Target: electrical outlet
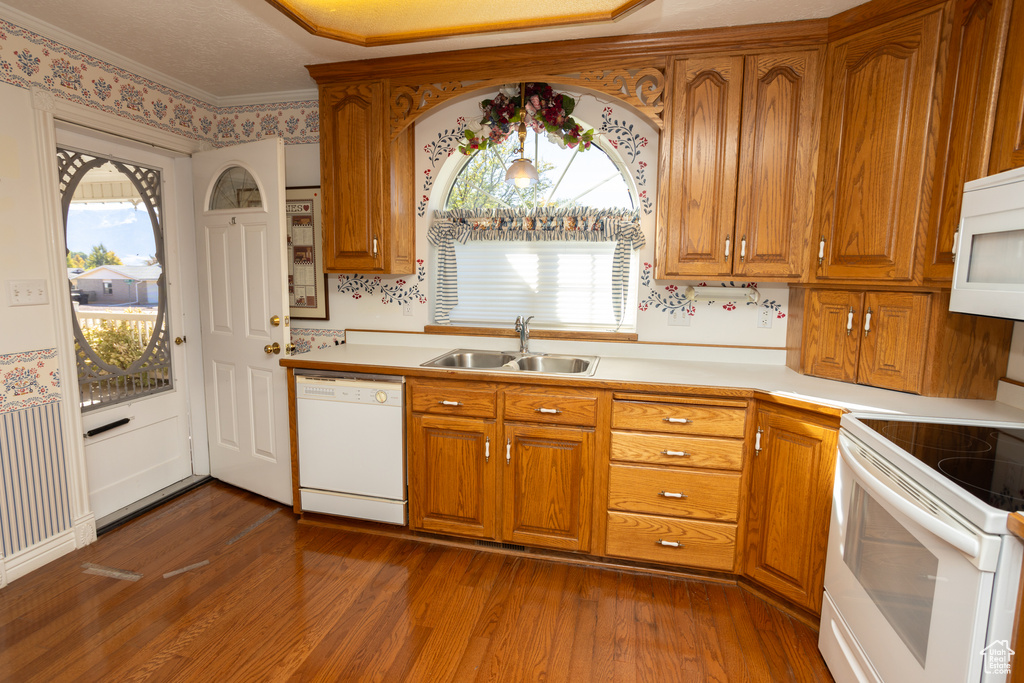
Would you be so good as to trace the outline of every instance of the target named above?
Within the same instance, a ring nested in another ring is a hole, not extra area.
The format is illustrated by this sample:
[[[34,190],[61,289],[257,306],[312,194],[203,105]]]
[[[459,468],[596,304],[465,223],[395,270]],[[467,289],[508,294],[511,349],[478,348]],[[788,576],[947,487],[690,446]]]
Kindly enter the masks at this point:
[[[758,308],[758,315],[757,328],[771,328],[773,319],[775,313],[772,309],[764,307]]]
[[[404,316],[413,316],[412,304],[411,302],[407,302],[402,304],[402,310]]]
[[[668,325],[671,326],[690,326],[690,317],[686,310],[674,310],[669,312]]]
[[[31,280],[7,280],[8,300],[9,306],[20,306],[43,305],[48,303],[48,299],[46,281],[42,279],[35,279]]]

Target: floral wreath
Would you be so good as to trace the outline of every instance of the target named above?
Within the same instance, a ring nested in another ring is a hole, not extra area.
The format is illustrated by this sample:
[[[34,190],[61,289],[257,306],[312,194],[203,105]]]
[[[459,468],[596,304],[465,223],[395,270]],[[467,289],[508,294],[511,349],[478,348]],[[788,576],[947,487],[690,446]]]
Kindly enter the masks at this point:
[[[515,124],[523,121],[538,134],[546,133],[549,140],[563,148],[573,148],[579,145],[581,151],[589,149],[593,139],[594,129],[585,130],[571,115],[577,102],[568,95],[557,93],[546,83],[525,83],[525,99],[521,93],[521,85],[503,86],[494,98],[481,101],[480,107],[484,115],[478,123],[468,125],[464,131],[465,143],[458,148],[461,153],[469,155],[477,151],[500,145],[516,130]]]

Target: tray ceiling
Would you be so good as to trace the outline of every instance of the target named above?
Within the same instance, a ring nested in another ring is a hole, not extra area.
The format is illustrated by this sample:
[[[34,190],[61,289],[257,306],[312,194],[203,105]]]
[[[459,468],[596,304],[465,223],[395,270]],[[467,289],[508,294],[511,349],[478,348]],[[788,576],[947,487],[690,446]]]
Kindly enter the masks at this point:
[[[172,2],[139,2],[135,0],[5,0],[0,3],[0,17],[134,71],[124,58],[148,71],[139,73],[214,103],[256,101],[266,95],[316,88],[304,65],[415,54],[449,50],[616,35],[637,34],[828,17],[863,2],[858,0],[654,0],[617,20],[552,28],[513,30],[372,47],[366,47],[312,35],[265,0],[176,0]],[[357,4],[375,12],[377,22],[399,21],[403,4],[365,1]],[[488,9],[491,5],[472,0],[464,6]],[[453,22],[456,27],[474,23],[459,15]],[[379,14],[382,7],[396,15]],[[631,5],[627,0],[611,4]],[[107,53],[97,55],[97,46]]]

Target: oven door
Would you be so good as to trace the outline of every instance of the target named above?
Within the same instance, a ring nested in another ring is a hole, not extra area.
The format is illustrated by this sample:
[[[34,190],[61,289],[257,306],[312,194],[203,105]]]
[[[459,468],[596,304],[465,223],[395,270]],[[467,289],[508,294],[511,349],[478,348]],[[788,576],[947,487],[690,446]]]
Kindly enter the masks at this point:
[[[984,536],[918,487],[901,472],[842,431],[840,443],[825,575],[826,602],[831,602],[828,617],[839,624],[822,624],[818,643],[838,683],[877,679],[888,682],[919,683],[981,681],[981,654],[986,633],[994,573],[977,566],[995,538]]]

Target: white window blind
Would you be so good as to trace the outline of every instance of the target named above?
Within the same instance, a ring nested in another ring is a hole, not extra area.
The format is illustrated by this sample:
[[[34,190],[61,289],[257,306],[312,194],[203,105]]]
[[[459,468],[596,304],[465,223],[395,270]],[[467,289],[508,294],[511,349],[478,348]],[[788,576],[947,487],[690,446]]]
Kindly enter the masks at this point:
[[[556,241],[521,242],[480,240],[454,244],[457,267],[458,304],[450,312],[450,323],[457,325],[510,326],[518,315],[536,316],[532,324],[538,327],[589,330],[633,330],[635,326],[635,288],[632,276],[621,306],[625,320],[616,321],[612,303],[612,272],[615,241],[578,242]],[[635,265],[630,268],[630,276],[636,273]]]

